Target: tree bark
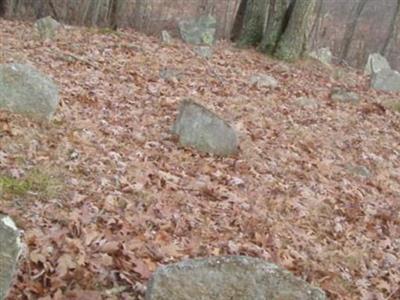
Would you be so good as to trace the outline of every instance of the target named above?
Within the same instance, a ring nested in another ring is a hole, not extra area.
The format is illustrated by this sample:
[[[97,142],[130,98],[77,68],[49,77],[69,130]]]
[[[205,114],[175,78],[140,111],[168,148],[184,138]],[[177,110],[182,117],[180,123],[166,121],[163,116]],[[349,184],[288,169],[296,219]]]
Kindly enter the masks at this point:
[[[245,12],[243,21],[243,25],[237,42],[239,46],[253,46],[257,44],[261,41],[263,34],[265,22],[267,14],[267,4],[270,0],[242,0],[242,2],[245,2]]]
[[[5,16],[7,9],[6,5],[6,3],[7,5],[6,0],[0,0],[0,17],[1,17]]]
[[[265,53],[271,54],[271,55],[275,52],[279,39],[284,31],[284,30],[287,25],[290,12],[288,9],[291,1],[289,0],[269,0],[268,15],[267,23],[265,31],[261,42],[259,46],[259,50]]]
[[[353,12],[350,21],[347,25],[342,44],[343,44],[342,49],[340,56],[340,57],[342,61],[346,59],[348,55],[353,38],[354,34],[358,21],[359,18],[368,0],[358,0],[353,9]]]
[[[296,0],[293,7],[293,11],[290,16],[289,20],[288,25],[278,43],[277,48],[274,55],[278,58],[289,61],[293,61],[301,57],[304,53],[306,51],[312,18],[312,14],[317,0]]]
[[[392,47],[395,40],[398,35],[399,31],[400,23],[400,0],[397,0],[397,3],[395,12],[391,21],[389,29],[389,33],[387,37],[381,52],[384,56],[387,56]]]
[[[111,2],[109,6],[109,25],[112,30],[117,30],[118,26],[118,14],[119,0],[110,0]]]

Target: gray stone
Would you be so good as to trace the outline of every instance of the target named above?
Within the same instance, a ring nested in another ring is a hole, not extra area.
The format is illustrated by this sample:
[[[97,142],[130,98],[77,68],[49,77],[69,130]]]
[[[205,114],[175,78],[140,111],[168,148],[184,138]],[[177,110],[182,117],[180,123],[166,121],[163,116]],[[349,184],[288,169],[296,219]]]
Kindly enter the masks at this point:
[[[52,80],[29,65],[17,64],[2,64],[0,67],[0,107],[15,113],[24,114],[39,119],[50,119],[53,115],[59,103],[58,89]]]
[[[384,69],[379,72],[374,74],[373,75],[371,81],[371,87],[377,90],[381,90],[389,92],[399,92],[400,90],[400,73],[396,71],[388,69]]]
[[[187,43],[197,45],[212,45],[215,40],[216,27],[217,23],[215,17],[208,15],[204,15],[206,16],[202,16],[197,20],[186,20],[179,22],[179,28],[182,39]]]
[[[198,47],[194,47],[194,52],[200,56],[201,57],[205,59],[211,59],[213,54],[213,51],[211,47],[207,46],[196,46]]]
[[[333,101],[345,103],[350,103],[355,104],[359,103],[360,99],[359,95],[357,93],[341,89],[333,89],[330,97]]]
[[[371,177],[371,173],[367,167],[360,165],[357,165],[353,166],[349,166],[348,170],[353,174],[362,177],[367,178]]]
[[[153,275],[148,286],[145,298],[147,300],[229,300],[301,300],[322,300],[327,299],[323,291],[310,285],[304,281],[294,276],[289,272],[261,259],[242,256],[228,256],[224,257],[212,257],[204,259],[188,260],[159,268]]]
[[[320,48],[310,53],[310,56],[315,59],[321,62],[326,65],[330,65],[332,61],[332,53],[329,48]]]
[[[164,30],[161,33],[161,39],[163,43],[167,44],[171,44],[172,40],[172,38],[168,31]]]
[[[226,122],[207,109],[191,100],[184,100],[181,105],[179,113],[172,129],[173,133],[178,135],[180,144],[184,146],[190,146],[196,148],[197,150],[222,156],[228,156],[237,152],[238,148],[238,141],[236,133],[230,125]]]
[[[0,214],[0,300],[5,299],[8,293],[17,268],[18,259],[21,253],[22,245],[20,239],[20,233],[12,219],[10,217]]]
[[[365,67],[365,73],[369,75],[378,73],[383,70],[386,69],[390,70],[391,68],[388,62],[385,57],[378,53],[374,53],[369,55],[367,63]]]
[[[256,85],[259,88],[265,87],[269,87],[273,88],[279,85],[278,81],[275,78],[269,75],[263,74],[258,74],[256,75],[251,76],[250,80],[250,84],[252,85]]]
[[[295,100],[295,104],[302,108],[313,109],[317,109],[319,105],[319,101],[318,100],[314,98],[304,97],[300,97]]]
[[[47,16],[47,17],[37,20],[34,25],[39,34],[41,39],[50,39],[54,38],[61,24],[55,20],[50,16]]]

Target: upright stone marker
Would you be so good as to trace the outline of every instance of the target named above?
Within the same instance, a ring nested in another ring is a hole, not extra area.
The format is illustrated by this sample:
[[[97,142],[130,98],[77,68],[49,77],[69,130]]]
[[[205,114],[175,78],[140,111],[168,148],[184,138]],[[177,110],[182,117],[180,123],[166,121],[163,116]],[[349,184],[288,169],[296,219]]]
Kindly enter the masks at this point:
[[[211,153],[222,156],[228,156],[237,152],[238,148],[238,140],[235,132],[229,124],[207,109],[191,100],[184,100],[181,105],[179,113],[174,125],[173,124],[172,132],[178,135],[180,144],[187,146],[191,146],[201,151]]]
[[[379,72],[374,74],[373,75],[371,81],[371,87],[377,90],[381,90],[389,92],[399,92],[400,90],[400,73],[396,71],[389,69],[384,69]]]
[[[181,36],[184,41],[189,44],[198,45],[212,45],[215,40],[216,27],[217,23],[215,17],[208,15],[204,15],[206,16],[202,16],[197,20],[191,20],[183,21],[179,22],[179,27]]]
[[[35,27],[39,34],[41,39],[50,39],[54,38],[61,24],[55,20],[50,16],[46,16],[48,17],[42,18],[40,19],[35,22]]]
[[[244,256],[228,256],[226,257],[217,257],[189,260],[159,268],[150,280],[145,297],[146,300],[241,300],[325,300],[326,296],[323,291],[294,276],[289,272],[263,260]]]
[[[5,109],[17,113],[28,115],[40,119],[50,119],[57,108],[59,102],[58,89],[51,79],[34,68],[28,65],[18,64],[0,64],[0,109]]]
[[[21,252],[21,244],[19,231],[10,217],[0,214],[0,300],[5,299],[9,291],[16,269],[18,259]]]
[[[374,53],[369,55],[367,63],[365,67],[365,73],[369,75],[378,73],[383,70],[385,69],[390,70],[391,68],[388,62],[385,57],[378,53]]]

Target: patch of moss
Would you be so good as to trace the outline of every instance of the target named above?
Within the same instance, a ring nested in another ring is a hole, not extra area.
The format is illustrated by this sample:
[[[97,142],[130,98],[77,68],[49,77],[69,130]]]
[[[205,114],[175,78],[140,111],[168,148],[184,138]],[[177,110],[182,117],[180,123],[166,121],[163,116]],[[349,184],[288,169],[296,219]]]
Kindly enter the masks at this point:
[[[47,173],[37,170],[33,170],[26,174],[26,176],[22,178],[15,178],[10,176],[4,175],[0,175],[0,195],[4,196],[5,199],[9,198],[13,196],[23,196],[29,194],[35,195],[41,198],[46,198],[55,197],[62,188],[60,181],[56,178],[52,176]]]

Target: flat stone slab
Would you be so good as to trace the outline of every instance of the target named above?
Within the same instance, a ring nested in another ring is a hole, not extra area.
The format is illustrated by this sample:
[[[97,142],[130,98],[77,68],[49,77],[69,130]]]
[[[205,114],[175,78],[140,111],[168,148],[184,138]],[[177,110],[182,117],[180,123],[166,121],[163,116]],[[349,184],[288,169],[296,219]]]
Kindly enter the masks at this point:
[[[190,146],[200,151],[214,154],[222,156],[228,156],[237,152],[238,148],[238,138],[233,128],[225,121],[220,118],[215,114],[199,104],[189,99],[182,101],[179,113],[172,129],[172,133],[179,135],[179,143],[184,146]]]
[[[8,110],[12,112],[26,115],[40,119],[49,119],[52,117],[58,106],[59,101],[58,88],[50,78],[40,72],[30,65],[20,64],[0,64],[0,108]]]
[[[184,261],[159,268],[153,275],[148,285],[145,300],[255,300],[326,300],[325,292],[294,276],[289,272],[273,264],[268,263],[261,259],[243,256],[228,256],[224,257],[214,257]]]
[[[20,239],[20,234],[15,224],[11,218],[0,213],[0,300],[5,299],[7,295],[16,271],[17,263],[21,252],[22,246]]]

